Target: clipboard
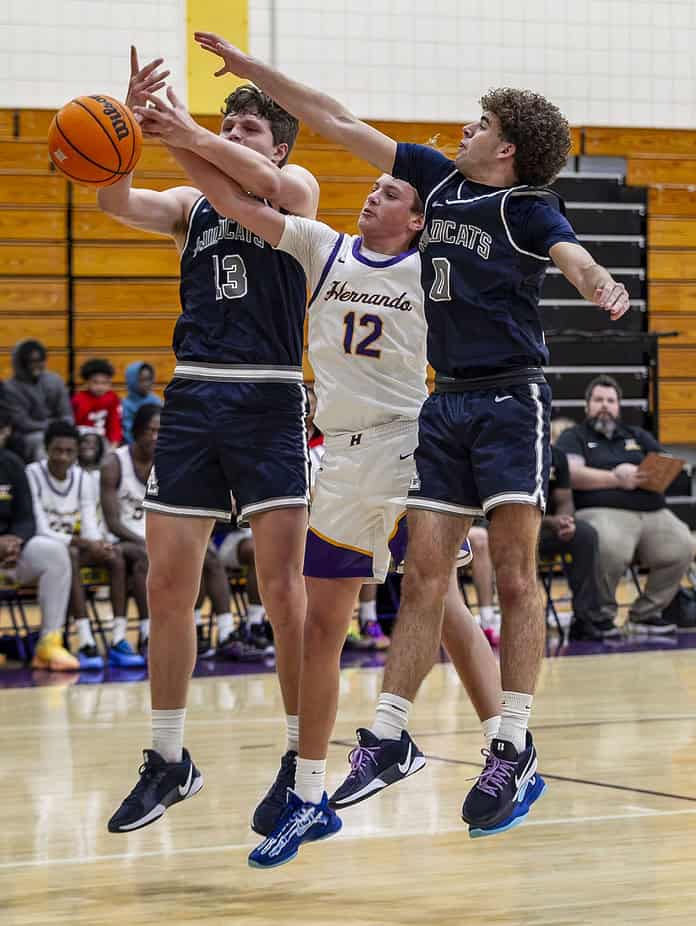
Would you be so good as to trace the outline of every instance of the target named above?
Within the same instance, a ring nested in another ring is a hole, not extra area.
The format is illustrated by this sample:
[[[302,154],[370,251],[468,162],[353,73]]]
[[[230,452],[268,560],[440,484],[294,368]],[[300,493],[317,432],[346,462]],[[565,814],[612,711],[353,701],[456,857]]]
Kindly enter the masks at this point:
[[[648,478],[639,488],[661,493],[673,482],[687,462],[683,459],[656,452],[649,452],[638,467],[638,472],[645,474]]]

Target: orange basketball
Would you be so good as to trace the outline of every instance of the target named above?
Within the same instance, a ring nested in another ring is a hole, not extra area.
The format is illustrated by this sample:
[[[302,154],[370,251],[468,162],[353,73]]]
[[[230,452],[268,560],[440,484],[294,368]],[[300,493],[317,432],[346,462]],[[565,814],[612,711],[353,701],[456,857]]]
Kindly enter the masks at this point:
[[[140,127],[131,111],[123,104],[108,96],[95,95],[78,97],[69,102],[57,112],[49,128],[48,139],[49,154],[54,165],[71,180],[89,186],[98,187],[113,184],[133,170],[141,154],[142,136]]]

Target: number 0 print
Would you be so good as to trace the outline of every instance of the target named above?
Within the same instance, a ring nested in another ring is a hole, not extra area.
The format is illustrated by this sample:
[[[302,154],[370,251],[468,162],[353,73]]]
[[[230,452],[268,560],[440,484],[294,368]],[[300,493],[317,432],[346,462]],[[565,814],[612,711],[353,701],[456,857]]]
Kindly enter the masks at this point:
[[[450,275],[451,269],[449,259],[440,257],[433,257],[432,262],[435,275],[430,291],[429,298],[433,301],[451,301],[451,296]]]
[[[219,255],[213,255],[214,270],[216,291],[216,300],[241,298],[247,294],[247,274],[243,258],[239,255],[225,255],[220,262]]]

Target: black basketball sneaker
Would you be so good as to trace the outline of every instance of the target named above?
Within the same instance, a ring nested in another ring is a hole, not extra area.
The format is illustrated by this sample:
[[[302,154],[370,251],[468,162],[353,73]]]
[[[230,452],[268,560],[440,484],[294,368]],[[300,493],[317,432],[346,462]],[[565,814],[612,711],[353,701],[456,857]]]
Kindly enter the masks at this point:
[[[361,728],[357,731],[358,745],[349,753],[350,771],[346,779],[333,794],[328,802],[331,808],[347,807],[362,801],[391,785],[421,770],[426,764],[425,757],[405,729],[399,740],[379,739],[368,729]]]
[[[159,819],[171,805],[184,800],[195,795],[203,787],[203,778],[200,772],[195,766],[187,750],[183,750],[182,762],[168,764],[156,751],[149,749],[143,752],[144,761],[139,770],[140,778],[137,784],[108,822],[108,830],[113,833],[129,832],[142,828]]]
[[[509,821],[514,817],[519,805],[532,802],[543,794],[543,781],[537,774],[537,756],[531,735],[527,730],[525,750],[519,753],[511,742],[494,738],[489,750],[483,750],[486,761],[483,771],[466,797],[462,810],[462,817],[469,825],[471,830],[494,832],[500,827],[506,829]],[[537,778],[541,781],[542,787],[538,787]],[[524,815],[529,810],[527,805]]]
[[[289,750],[282,756],[280,768],[272,785],[254,811],[251,823],[252,830],[262,836],[269,836],[274,830],[287,805],[287,790],[295,788],[295,778],[297,751]]]

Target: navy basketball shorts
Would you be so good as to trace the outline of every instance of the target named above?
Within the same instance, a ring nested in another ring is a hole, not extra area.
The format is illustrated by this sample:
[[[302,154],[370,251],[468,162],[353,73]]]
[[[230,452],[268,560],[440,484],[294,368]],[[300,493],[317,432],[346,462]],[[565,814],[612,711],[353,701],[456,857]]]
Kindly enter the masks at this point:
[[[550,464],[549,426],[551,401],[551,390],[547,384],[532,383],[512,386],[498,386],[479,391],[451,392],[436,392],[426,400],[419,417],[419,441],[415,456],[417,472],[409,490],[407,507],[466,516],[488,515],[495,507],[504,504],[528,504],[545,510]]]
[[[306,394],[301,383],[216,382],[176,378],[167,386],[152,471],[149,478],[144,506],[147,510],[174,515],[209,517],[230,521],[234,500],[241,524],[257,513],[278,508],[306,507],[308,503],[309,472],[305,422]]]

